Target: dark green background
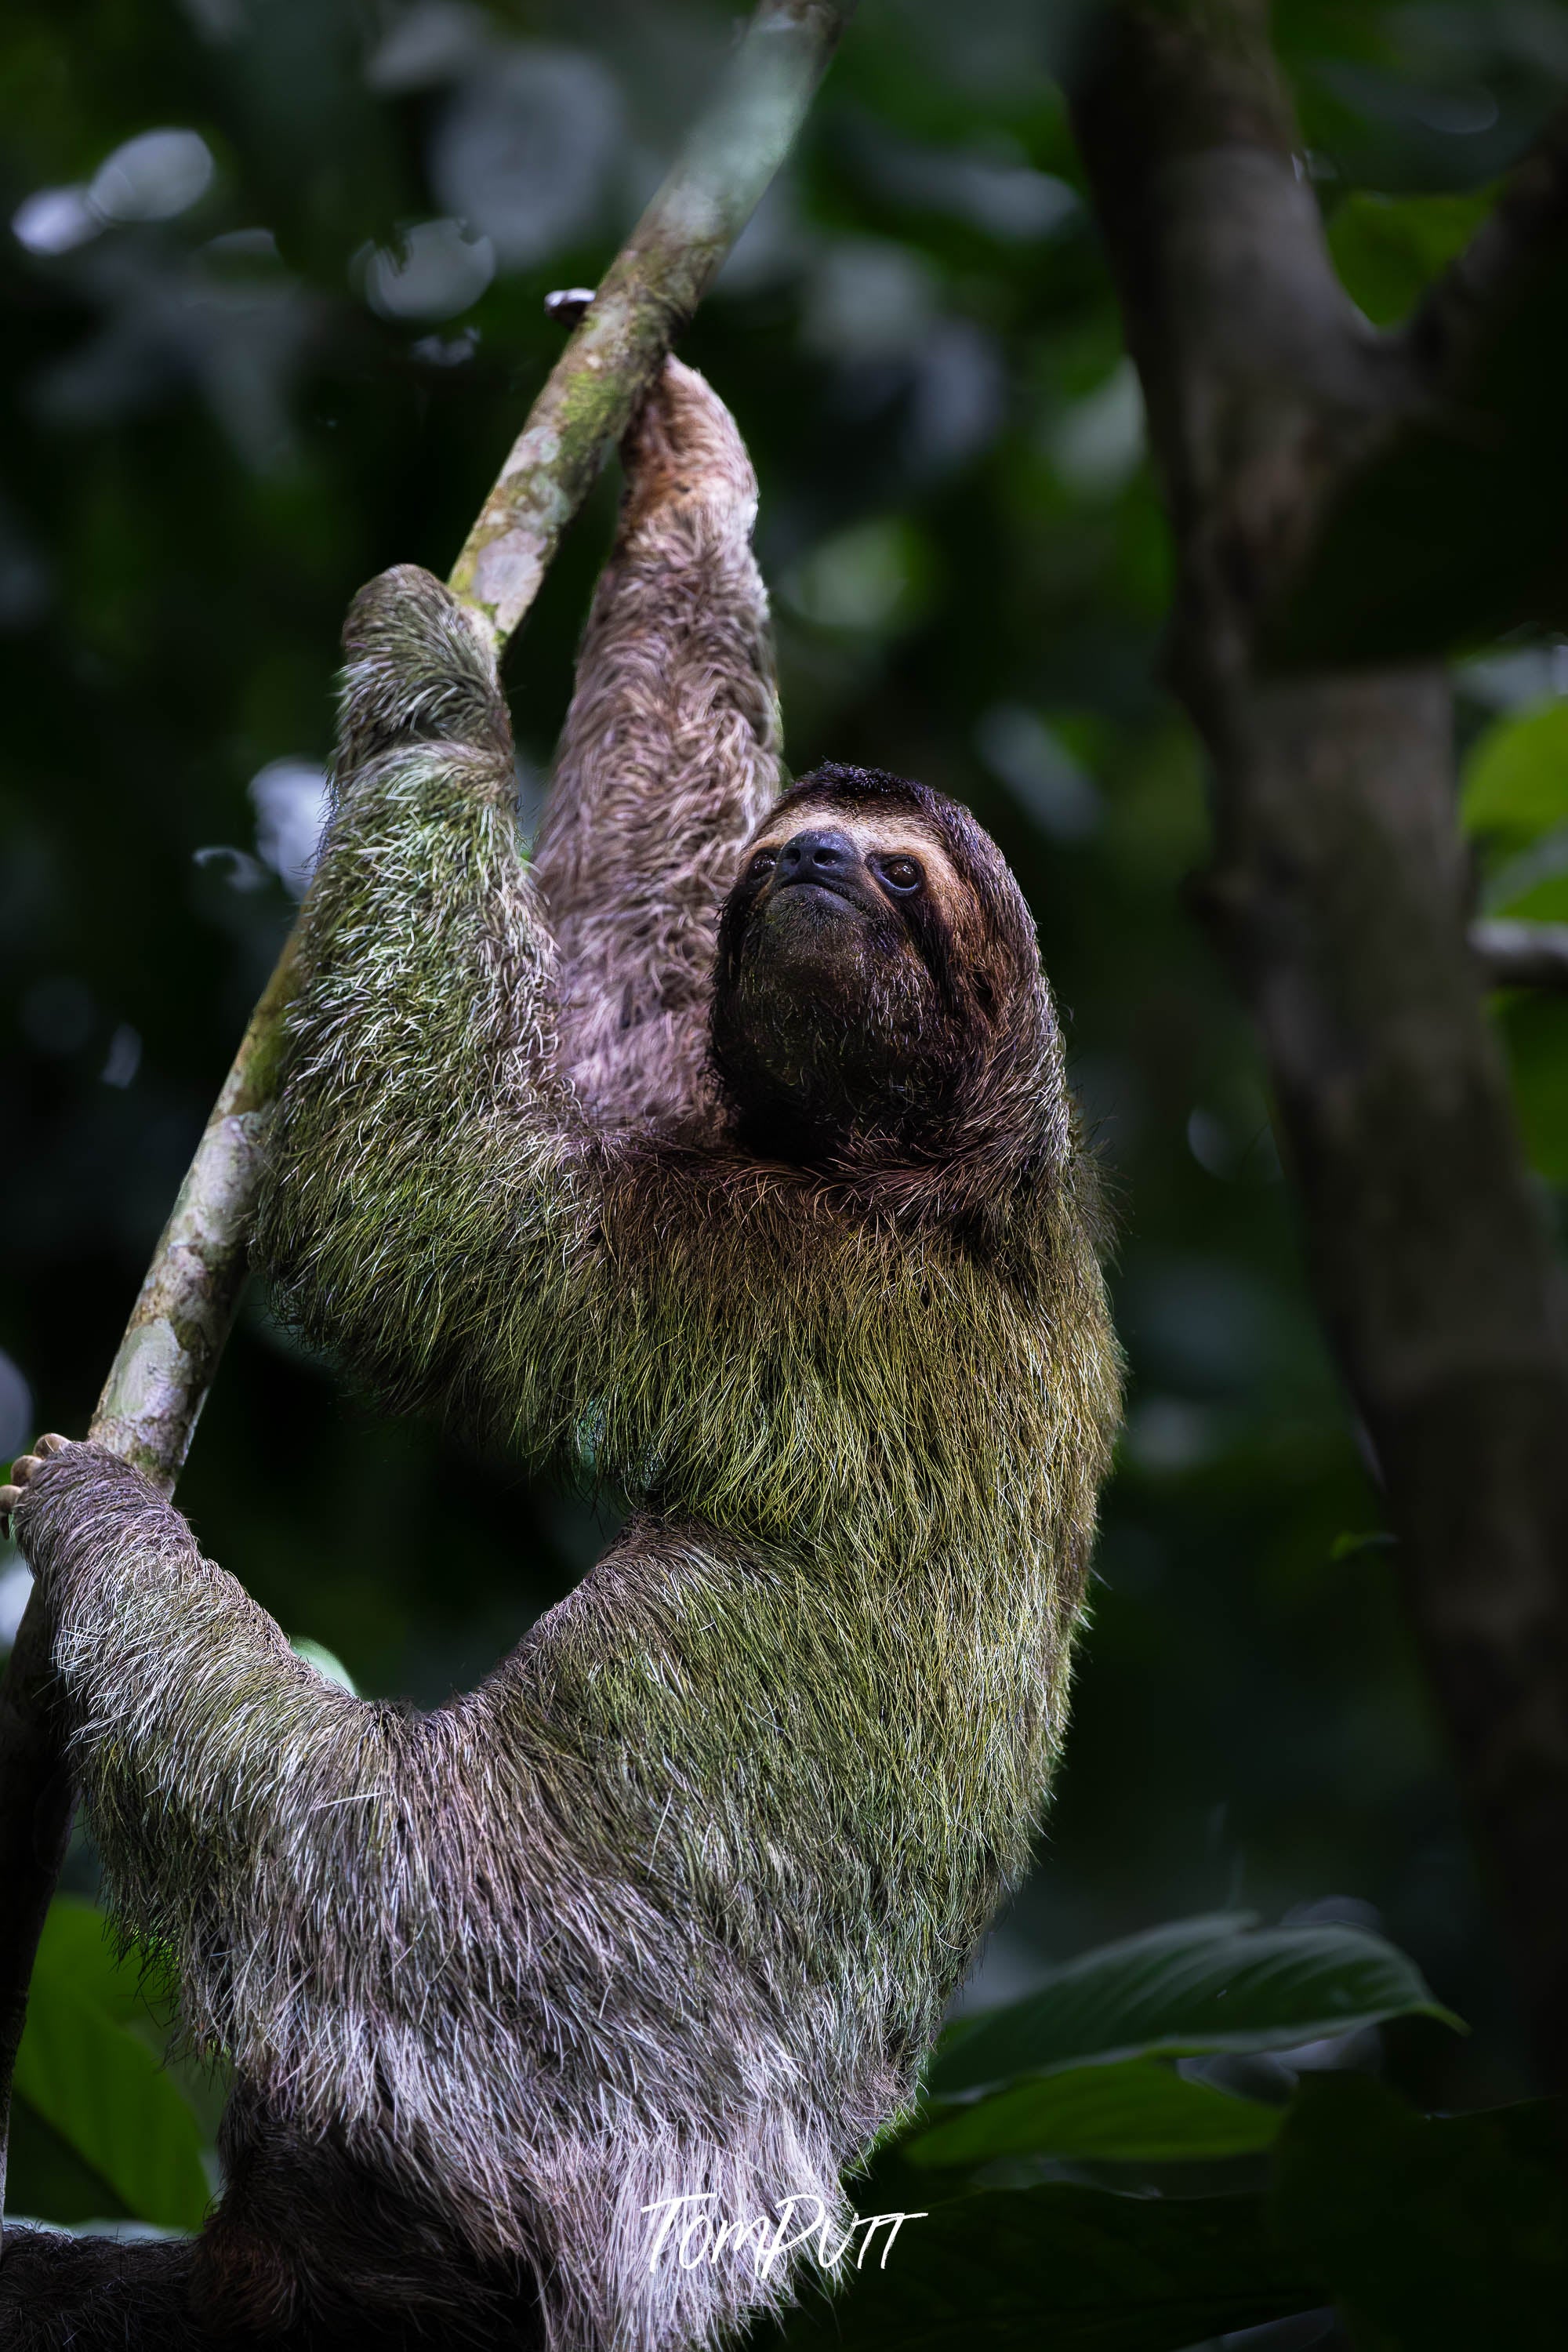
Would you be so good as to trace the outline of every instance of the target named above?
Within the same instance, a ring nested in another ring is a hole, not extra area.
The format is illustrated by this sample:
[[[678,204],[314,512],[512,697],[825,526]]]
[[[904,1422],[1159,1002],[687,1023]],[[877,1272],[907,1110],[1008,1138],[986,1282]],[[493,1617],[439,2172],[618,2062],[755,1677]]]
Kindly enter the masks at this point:
[[[758,462],[792,766],[830,756],[900,768],[966,800],[997,836],[1029,891],[1118,1209],[1117,1314],[1131,1367],[1131,1413],[1108,1507],[1067,1759],[1034,1880],[994,1943],[988,1990],[1022,1990],[1041,1961],[1175,1914],[1232,1905],[1379,1921],[1476,2030],[1468,2043],[1419,2019],[1387,2033],[1394,2075],[1427,2104],[1483,2104],[1524,2084],[1519,2031],[1432,1715],[1399,1616],[1378,1501],[1313,1321],[1255,1052],[1183,898],[1205,852],[1203,761],[1160,676],[1171,560],[1111,292],[1053,77],[1087,12],[1038,0],[866,0],[794,166],[682,347],[731,403]],[[0,472],[0,1233],[1,1448],[84,1423],[185,1161],[290,915],[283,886],[258,865],[249,780],[272,761],[326,757],[338,625],[353,589],[395,559],[447,569],[558,344],[542,295],[598,275],[712,80],[731,12],[661,0],[374,11],[338,0],[11,1],[0,28],[0,220],[42,189],[86,185],[121,142],[161,126],[199,131],[216,163],[207,194],[174,218],[115,223],[52,257],[0,227],[4,429]],[[584,1568],[603,1538],[590,1514],[418,1427],[373,1416],[279,1339],[250,1296],[180,1491],[207,1549],[295,1633],[339,1652],[363,1689],[431,1702],[476,1677]],[[1568,10],[1552,5],[1380,6],[1287,4],[1276,24],[1341,265],[1373,316],[1397,317],[1568,80]],[[365,253],[467,202],[480,228],[498,186],[511,201],[511,250],[477,301],[445,318],[388,314],[364,299]],[[615,493],[607,478],[565,547],[509,665],[520,747],[535,778],[546,765]],[[1460,671],[1463,736],[1566,681],[1541,640]],[[1560,1175],[1552,1113],[1568,1046],[1556,1006],[1516,1020],[1541,1167]],[[488,140],[519,142],[506,173],[483,186]]]

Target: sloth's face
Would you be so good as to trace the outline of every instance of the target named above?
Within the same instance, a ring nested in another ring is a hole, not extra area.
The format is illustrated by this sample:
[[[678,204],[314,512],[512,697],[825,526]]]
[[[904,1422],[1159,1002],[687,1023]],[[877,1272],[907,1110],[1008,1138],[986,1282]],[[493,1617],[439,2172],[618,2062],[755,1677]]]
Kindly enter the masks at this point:
[[[752,1139],[781,1156],[809,1158],[856,1133],[904,1133],[949,1097],[965,1040],[954,982],[955,939],[970,929],[973,898],[940,841],[910,811],[837,806],[831,800],[793,806],[762,828],[750,845],[722,919],[713,1041],[720,1072]]]

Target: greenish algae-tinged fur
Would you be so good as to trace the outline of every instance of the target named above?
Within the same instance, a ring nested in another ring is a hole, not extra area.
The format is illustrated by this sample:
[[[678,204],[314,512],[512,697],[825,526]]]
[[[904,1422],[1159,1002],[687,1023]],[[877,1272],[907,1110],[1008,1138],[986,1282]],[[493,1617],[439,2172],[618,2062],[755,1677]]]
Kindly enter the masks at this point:
[[[392,2294],[499,2347],[530,2313],[560,2352],[663,2352],[705,2344],[789,2292],[787,2265],[649,2263],[649,2207],[697,2196],[731,2222],[805,2196],[841,2214],[840,2176],[910,2100],[921,2059],[995,1907],[1022,1873],[1064,1728],[1068,1658],[1119,1395],[1100,1267],[1093,1171],[1073,1137],[1058,1023],[1027,909],[996,848],[954,804],[877,772],[821,771],[776,806],[921,825],[954,869],[939,1031],[968,1041],[952,1086],[912,1135],[855,1128],[820,1164],[757,1156],[694,1046],[715,906],[779,777],[763,600],[747,547],[755,488],[732,426],[701,381],[672,362],[628,448],[621,530],[595,606],[537,867],[519,856],[510,730],[486,632],[438,582],[407,566],[371,584],[351,612],[333,814],[310,898],[258,1237],[281,1312],[380,1396],[619,1486],[633,1513],[610,1551],[479,1688],[423,1717],[358,1700],[313,1672],[135,1472],[95,1447],[68,1447],[35,1472],[17,1518],[49,1606],[79,1769],[118,1916],[173,1956],[190,2032],[234,2059],[229,2195],[194,2253],[199,2292],[226,2320],[287,2307],[345,2327]],[[321,2237],[370,2182],[376,2205],[322,2263]],[[689,903],[694,950],[653,916]]]
[[[500,654],[527,611],[563,530],[585,496],[608,444],[629,419],[679,327],[692,312],[795,137],[857,0],[760,0],[722,87],[605,281],[616,300],[582,325],[557,365],[455,567],[451,583],[461,593],[485,544],[521,518],[528,555],[483,612]],[[255,1181],[248,1167],[237,1162],[227,1117],[262,1112],[273,1091],[297,941],[291,940],[252,1020],[184,1187],[210,1198],[227,1217],[226,1238],[204,1255],[174,1255],[165,1231],[92,1423],[92,1434],[173,1491],[242,1289]],[[3,2202],[9,2088],[37,1942],[69,1831],[70,1792],[50,1714],[47,1633],[40,1611],[29,1605],[0,1685],[0,1881],[10,1890],[9,1919],[0,1926],[0,2206]],[[125,1377],[148,1323],[175,1289],[184,1289],[204,1343],[190,1349],[174,1320],[162,1411],[142,1422],[126,1411]],[[603,402],[563,448],[547,412],[581,373],[605,388]],[[759,104],[772,134],[757,137]]]

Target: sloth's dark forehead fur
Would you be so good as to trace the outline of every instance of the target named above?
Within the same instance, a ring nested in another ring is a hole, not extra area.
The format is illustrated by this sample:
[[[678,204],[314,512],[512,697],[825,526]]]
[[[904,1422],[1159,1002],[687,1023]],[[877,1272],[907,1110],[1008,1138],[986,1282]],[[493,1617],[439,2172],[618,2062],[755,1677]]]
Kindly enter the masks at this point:
[[[954,805],[921,782],[881,769],[870,769],[827,761],[805,774],[779,798],[769,814],[770,820],[797,805],[829,795],[844,806],[873,808],[889,804],[915,810],[934,823]]]
[[[998,872],[1006,877],[1008,869],[994,845],[963,805],[919,782],[887,771],[827,761],[806,772],[772,806],[766,821],[770,829],[792,812],[829,803],[847,812],[903,814],[913,815],[937,838],[963,878],[981,890]]]

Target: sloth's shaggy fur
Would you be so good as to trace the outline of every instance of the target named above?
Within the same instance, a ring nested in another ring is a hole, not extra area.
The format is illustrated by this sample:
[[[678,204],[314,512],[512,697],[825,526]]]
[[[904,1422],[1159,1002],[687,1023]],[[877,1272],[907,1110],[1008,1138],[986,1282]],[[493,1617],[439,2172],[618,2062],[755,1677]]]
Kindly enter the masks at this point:
[[[698,2191],[736,2218],[798,2191],[837,2204],[840,2174],[908,2100],[919,2061],[999,1898],[1021,1871],[1065,1722],[1068,1658],[1118,1398],[1088,1169],[1071,1137],[1058,1029],[1026,909],[999,853],[962,810],[898,779],[840,769],[805,780],[787,809],[896,814],[940,845],[963,887],[958,911],[923,937],[936,1091],[900,1130],[850,1121],[805,1164],[758,1157],[732,1076],[742,884],[720,943],[717,1062],[705,1060],[719,906],[773,786],[775,732],[743,451],[701,380],[673,368],[637,444],[619,549],[602,585],[537,873],[518,858],[508,719],[488,649],[447,591],[412,569],[373,583],[351,614],[335,814],[308,904],[303,983],[273,1142],[260,1244],[280,1309],[379,1393],[611,1482],[636,1506],[610,1552],[476,1692],[423,1717],[357,1700],[320,1678],[134,1472],[88,1445],[50,1457],[28,1486],[17,1525],[50,1607],[77,1765],[119,1917],[173,1958],[191,2032],[236,2066],[226,2198],[170,2291],[191,2325],[317,2340],[370,2323],[566,2352],[665,2352],[706,2342],[786,2285],[739,2262],[649,2272],[647,2205]]]
[[[577,683],[531,863],[558,950],[559,1062],[589,1117],[599,1126],[668,1125],[679,1107],[710,1108],[706,1076],[710,1002],[719,910],[736,877],[741,848],[778,791],[780,732],[765,594],[748,542],[758,503],[754,473],[729,414],[694,373],[670,361],[658,395],[646,404],[622,448],[627,485],[616,545],[599,584],[580,652]]]

